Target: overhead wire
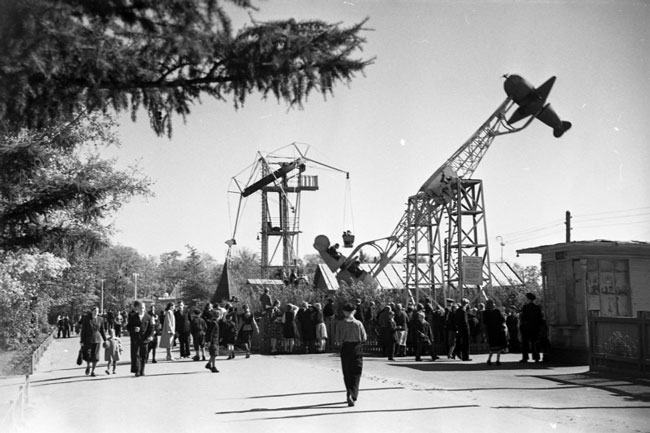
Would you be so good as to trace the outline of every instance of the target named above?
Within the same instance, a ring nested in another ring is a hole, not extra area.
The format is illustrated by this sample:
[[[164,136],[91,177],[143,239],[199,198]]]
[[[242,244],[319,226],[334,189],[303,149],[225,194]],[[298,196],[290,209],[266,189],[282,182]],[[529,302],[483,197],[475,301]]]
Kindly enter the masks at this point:
[[[650,215],[650,207],[641,207],[639,208],[627,209],[571,215],[572,225],[572,229],[608,227],[624,224],[627,226],[631,225],[648,224],[650,227],[650,218],[643,218]],[[558,219],[542,225],[519,231],[511,232],[501,235],[504,240],[511,244],[521,243],[548,236],[551,233],[544,233],[550,230],[554,230],[558,227],[565,225],[565,221]],[[637,218],[642,216],[643,219],[636,221],[625,221],[631,218]]]

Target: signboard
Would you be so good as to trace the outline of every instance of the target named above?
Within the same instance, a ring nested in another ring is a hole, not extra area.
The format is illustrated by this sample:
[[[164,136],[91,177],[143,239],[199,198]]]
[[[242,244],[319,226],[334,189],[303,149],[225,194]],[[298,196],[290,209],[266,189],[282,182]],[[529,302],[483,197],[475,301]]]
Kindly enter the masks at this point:
[[[482,272],[483,266],[483,260],[481,257],[471,256],[463,257],[463,283],[467,285],[483,285],[483,276]]]

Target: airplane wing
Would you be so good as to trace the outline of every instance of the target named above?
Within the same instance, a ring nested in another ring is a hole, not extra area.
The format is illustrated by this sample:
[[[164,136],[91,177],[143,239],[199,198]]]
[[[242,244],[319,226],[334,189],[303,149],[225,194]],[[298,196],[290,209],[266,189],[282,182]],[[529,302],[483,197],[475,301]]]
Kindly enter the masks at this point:
[[[543,106],[553,86],[556,79],[556,77],[554,76],[550,78],[547,81],[537,88],[535,92],[540,100],[543,101],[542,104]]]
[[[520,106],[507,121],[510,125],[511,124],[515,123],[531,115],[533,113],[528,112],[527,108],[529,108],[526,106]]]

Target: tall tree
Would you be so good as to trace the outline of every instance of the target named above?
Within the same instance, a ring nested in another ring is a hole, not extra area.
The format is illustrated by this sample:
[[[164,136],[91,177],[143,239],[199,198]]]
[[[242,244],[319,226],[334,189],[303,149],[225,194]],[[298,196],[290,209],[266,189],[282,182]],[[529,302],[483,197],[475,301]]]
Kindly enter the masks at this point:
[[[515,262],[512,266],[515,271],[521,277],[524,282],[524,286],[519,288],[514,288],[509,290],[504,294],[502,294],[502,301],[504,305],[509,305],[514,306],[518,309],[522,307],[525,302],[525,293],[531,293],[535,294],[539,301],[539,303],[543,303],[544,294],[541,284],[541,271],[539,267],[535,266],[524,266]]]
[[[211,257],[205,255],[201,255],[195,247],[187,245],[188,255],[184,262],[183,269],[182,297],[192,304],[197,303],[201,304],[209,300],[216,287],[216,282],[210,279],[215,275],[209,271],[215,264]]]
[[[181,259],[181,252],[175,251],[160,254],[159,261],[159,276],[165,296],[176,296],[180,295],[178,288],[182,285],[183,275],[182,269],[183,265],[183,261]]]
[[[172,115],[186,116],[203,94],[221,101],[231,97],[236,107],[242,105],[249,94],[258,91],[265,98],[269,95],[299,107],[312,91],[330,94],[337,83],[347,84],[375,60],[351,58],[366,42],[361,36],[366,20],[348,27],[313,20],[298,22],[292,19],[269,22],[253,22],[235,33],[223,3],[250,10],[255,9],[249,0],[102,0],[2,0],[0,7],[0,128],[40,127],[63,120],[68,121],[80,111],[130,110],[134,120],[138,109],[145,108],[155,132],[160,135],[172,133]]]
[[[36,246],[64,257],[75,253],[82,245],[90,249],[106,243],[110,228],[103,221],[133,196],[150,194],[149,187],[150,181],[135,168],[124,170],[115,169],[115,160],[104,160],[98,156],[95,147],[102,145],[117,145],[112,122],[103,116],[83,116],[69,124],[38,130],[22,130],[16,133],[0,133],[0,249],[28,248]]]
[[[58,258],[50,253],[4,252],[0,250],[0,316],[0,350],[15,349],[34,342],[47,324],[47,313],[55,294],[56,281],[70,264],[64,259]]]
[[[119,245],[103,249],[97,256],[96,279],[99,280],[104,279],[104,288],[105,304],[106,308],[124,308],[130,304],[134,298],[135,284],[136,284],[134,274],[138,274],[138,283],[137,297],[140,298],[146,293],[145,286],[146,279],[142,277],[151,273],[146,271],[149,261],[134,248]]]
[[[257,254],[246,248],[240,248],[230,259],[230,271],[232,274],[233,283],[240,287],[245,286],[247,278],[257,278],[260,274],[260,260]]]

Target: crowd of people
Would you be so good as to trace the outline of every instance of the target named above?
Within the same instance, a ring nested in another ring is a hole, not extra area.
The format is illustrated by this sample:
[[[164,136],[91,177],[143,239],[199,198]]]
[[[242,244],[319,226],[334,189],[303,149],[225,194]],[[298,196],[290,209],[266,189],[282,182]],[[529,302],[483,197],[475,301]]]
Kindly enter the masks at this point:
[[[272,300],[267,288],[260,297],[261,309],[254,314],[246,304],[239,309],[226,301],[219,306],[208,303],[201,309],[187,307],[183,301],[167,304],[163,310],[136,300],[130,313],[109,311],[101,315],[96,307],[78,321],[82,359],[87,363],[86,374],[93,376],[103,347],[107,374],[114,373],[122,352],[121,335],[126,330],[131,342],[131,372],[139,377],[145,374],[145,366],[148,362],[157,363],[158,350],[164,349],[165,361],[176,361],[171,350],[178,346],[178,358],[206,362],[205,368],[216,373],[215,360],[223,346],[228,359],[236,358],[235,345],[243,348],[246,358],[250,357],[253,336],[261,331],[260,342],[273,353],[319,353],[341,349],[340,327],[345,315],[329,297],[322,303],[301,302],[297,305]],[[470,344],[482,344],[489,349],[487,364],[491,366],[494,354],[496,366],[501,365],[500,357],[505,351],[522,353],[521,362],[528,362],[530,353],[537,363],[548,359],[547,354],[550,345],[541,309],[535,302],[535,296],[529,292],[526,303],[519,314],[509,306],[502,312],[491,299],[472,307],[469,300],[464,298],[459,301],[448,299],[445,308],[428,299],[405,307],[400,303],[389,302],[378,306],[372,300],[363,304],[359,298],[353,302],[355,320],[362,324],[369,339],[375,340],[388,360],[413,355],[417,362],[428,356],[434,362],[444,352],[447,358],[470,361]],[[60,335],[66,337],[74,326],[60,318]]]
[[[487,364],[492,366],[492,354],[496,355],[495,365],[500,365],[500,355],[507,351],[514,353],[522,352],[522,362],[527,361],[531,352],[534,361],[547,360],[549,345],[547,331],[540,307],[535,302],[535,296],[530,292],[526,297],[527,303],[519,314],[513,307],[506,307],[504,312],[491,299],[472,307],[469,300],[464,298],[458,301],[447,299],[445,308],[428,299],[405,307],[399,303],[389,302],[384,305],[377,305],[372,300],[364,303],[359,299],[353,302],[355,309],[354,317],[363,324],[370,340],[374,340],[381,347],[382,355],[393,361],[397,357],[414,356],[416,361],[421,361],[424,354],[438,360],[442,347],[447,358],[470,361],[470,346],[478,344],[489,350]],[[261,318],[265,340],[270,342],[270,353],[294,353],[298,351],[306,353],[315,353],[337,349],[336,327],[344,316],[337,310],[332,299],[326,299],[324,304],[301,302],[299,306],[289,303],[282,305],[276,299],[273,303],[267,289],[260,298],[264,313]],[[545,358],[539,357],[542,351]]]
[[[93,307],[89,313],[82,316],[78,323],[81,348],[80,353],[80,362],[86,361],[85,375],[96,376],[96,369],[101,357],[101,349],[104,348],[104,360],[107,364],[105,374],[115,374],[117,363],[121,358],[122,352],[121,336],[125,330],[130,338],[130,371],[137,377],[144,376],[146,363],[157,363],[157,349],[165,349],[166,361],[177,361],[172,355],[172,348],[179,347],[179,359],[190,358],[194,361],[207,361],[204,367],[213,372],[218,373],[215,363],[221,346],[226,348],[229,360],[235,358],[235,344],[240,345],[245,351],[245,357],[250,358],[252,337],[259,329],[256,320],[248,306],[244,305],[240,314],[236,308],[229,304],[215,306],[211,303],[207,303],[202,310],[187,308],[182,300],[176,304],[171,302],[160,312],[154,303],[147,308],[143,301],[136,300],[130,313],[110,312],[100,315],[98,307]]]
[[[519,314],[507,307],[504,315],[491,299],[473,309],[466,297],[457,302],[449,298],[445,307],[426,299],[412,306],[390,302],[380,306],[369,300],[364,307],[360,299],[346,303],[338,310],[331,298],[326,299],[324,304],[301,302],[299,306],[272,300],[267,288],[260,296],[261,309],[255,316],[248,305],[243,305],[241,311],[226,301],[221,306],[207,302],[203,309],[189,308],[182,302],[168,303],[161,312],[154,303],[147,308],[144,302],[136,300],[130,313],[110,312],[100,315],[96,306],[78,321],[81,346],[77,363],[86,362],[85,375],[95,376],[102,347],[106,364],[105,375],[116,374],[117,363],[122,357],[122,333],[125,329],[130,339],[130,372],[137,377],[144,376],[146,363],[157,363],[157,349],[165,349],[165,361],[175,362],[171,349],[178,345],[180,358],[190,358],[194,361],[206,361],[205,368],[214,373],[218,373],[215,362],[221,347],[225,347],[228,360],[235,358],[235,344],[244,349],[246,358],[250,358],[253,334],[260,334],[262,342],[269,341],[271,353],[293,353],[297,346],[307,353],[339,350],[347,404],[354,407],[359,395],[359,385],[363,367],[363,345],[371,338],[376,339],[388,360],[412,355],[417,363],[427,356],[433,361],[439,358],[436,349],[442,345],[449,359],[470,360],[470,343],[485,343],[489,349],[487,364],[491,365],[494,354],[496,366],[501,365],[500,357],[506,350],[522,352],[521,362],[528,362],[530,353],[535,362],[546,361],[550,345],[542,312],[534,294],[528,292],[526,303]]]

